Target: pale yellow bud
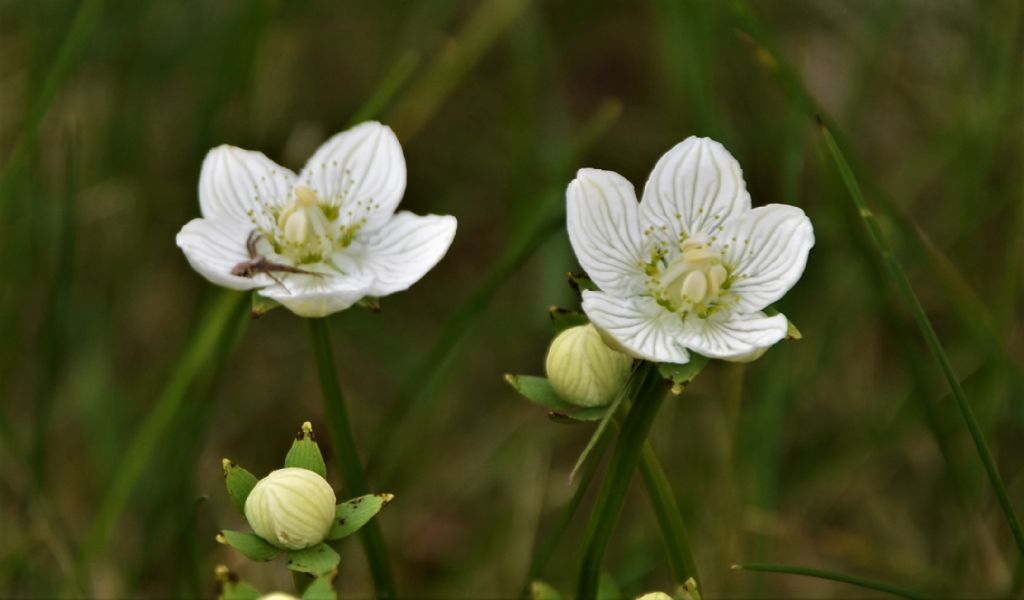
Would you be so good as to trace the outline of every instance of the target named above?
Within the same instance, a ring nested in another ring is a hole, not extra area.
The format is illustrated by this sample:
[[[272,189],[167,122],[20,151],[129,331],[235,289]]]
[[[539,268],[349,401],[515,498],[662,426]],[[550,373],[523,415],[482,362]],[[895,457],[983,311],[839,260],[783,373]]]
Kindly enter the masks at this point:
[[[328,533],[334,520],[336,499],[334,492],[324,478],[310,470],[292,467],[275,470],[256,483],[245,502],[245,516],[255,533],[273,545],[288,550],[300,550],[320,543]]]
[[[664,592],[658,591],[650,592],[638,597],[636,600],[673,600],[671,596]]]
[[[570,328],[560,333],[553,341],[547,354],[546,369],[549,381],[561,398],[567,402],[584,407],[602,406],[610,403],[629,377],[632,364],[632,358],[608,347],[595,327],[590,324]]]
[[[261,596],[260,596],[258,600],[299,600],[298,598],[292,595],[282,592],[272,592]]]

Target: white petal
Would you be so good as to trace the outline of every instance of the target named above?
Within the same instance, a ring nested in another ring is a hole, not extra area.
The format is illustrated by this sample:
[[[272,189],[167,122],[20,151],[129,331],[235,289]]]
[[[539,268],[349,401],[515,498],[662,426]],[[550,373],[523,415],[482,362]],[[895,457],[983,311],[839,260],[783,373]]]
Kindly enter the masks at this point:
[[[282,284],[271,284],[259,291],[260,295],[275,300],[299,316],[313,318],[322,317],[348,308],[367,295],[369,281],[357,274],[347,273],[343,275],[331,276],[291,275],[281,280]]]
[[[809,251],[815,242],[812,225],[802,210],[792,205],[770,204],[750,211],[724,224],[715,234],[714,244],[722,252],[723,260],[735,279],[729,290],[738,297],[737,312],[751,312],[761,310],[781,298],[800,278],[805,268]]]
[[[419,280],[443,258],[452,242],[457,224],[455,217],[435,215],[418,216],[405,211],[396,214],[383,226],[368,237],[364,243],[355,244],[337,257],[336,262],[344,270],[362,271],[372,282],[367,293],[373,296],[382,296],[405,290]]]
[[[619,344],[626,351],[635,357],[652,361],[681,364],[689,363],[689,354],[683,342],[683,324],[679,316],[666,310],[649,297],[637,296],[626,299],[618,298],[602,292],[585,291],[583,295],[583,309],[593,324]]]
[[[199,187],[200,208],[204,217],[219,220],[231,220],[270,230],[273,219],[270,209],[288,202],[295,175],[291,171],[278,165],[261,153],[226,145],[222,145],[211,150],[204,160],[200,176]]]
[[[193,219],[182,228],[176,237],[176,243],[183,251],[191,266],[198,272],[214,284],[233,289],[244,290],[256,288],[266,284],[266,279],[262,275],[252,278],[248,278],[231,275],[232,268],[239,263],[249,260],[246,242],[251,229],[251,225],[231,220]]]
[[[358,223],[365,219],[363,229],[368,232],[382,226],[393,214],[403,195],[406,184],[406,165],[398,139],[390,128],[377,122],[366,122],[334,136],[325,142],[309,160],[299,176],[299,181],[313,189],[323,199],[340,208],[340,215],[346,225]]]
[[[711,233],[716,226],[750,209],[751,203],[739,164],[721,144],[708,138],[690,137],[674,147],[660,158],[646,183],[640,208],[641,225],[646,229],[652,228],[656,237],[670,245],[678,244],[683,235],[688,236],[700,232]]]
[[[615,172],[592,169],[581,169],[567,188],[567,225],[570,241],[580,264],[589,276],[602,290],[621,296],[626,297],[643,289],[644,279],[642,268],[642,239],[638,217],[638,205],[632,184]]]
[[[752,353],[771,346],[785,337],[787,330],[787,320],[781,313],[770,317],[760,312],[742,314],[732,313],[719,313],[703,320],[692,314],[685,321],[680,342],[692,350],[707,357],[738,361],[742,362],[750,359]]]

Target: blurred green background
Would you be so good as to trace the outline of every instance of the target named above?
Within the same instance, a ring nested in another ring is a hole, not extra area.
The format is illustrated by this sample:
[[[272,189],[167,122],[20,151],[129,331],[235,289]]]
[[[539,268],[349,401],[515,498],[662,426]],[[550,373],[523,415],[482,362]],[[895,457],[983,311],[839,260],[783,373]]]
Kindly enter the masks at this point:
[[[259,475],[278,466],[296,428],[307,418],[323,431],[321,401],[304,322],[280,309],[253,322],[189,268],[173,239],[179,227],[198,214],[197,175],[205,151],[222,142],[255,149],[296,170],[319,143],[354,120],[376,117],[396,128],[410,169],[404,209],[457,215],[460,230],[446,259],[410,291],[384,299],[379,314],[356,308],[330,318],[340,374],[372,487],[398,497],[380,517],[404,597],[505,598],[520,590],[537,536],[544,537],[573,492],[566,477],[593,428],[555,424],[504,384],[503,373],[540,373],[551,332],[546,308],[577,305],[564,273],[577,268],[563,228],[564,186],[583,165],[619,171],[640,187],[658,156],[688,135],[710,135],[723,142],[741,163],[755,204],[786,201],[808,211],[818,237],[804,278],[779,305],[804,334],[749,365],[712,364],[683,396],[667,401],[651,437],[683,507],[707,597],[864,597],[869,592],[819,580],[729,571],[733,562],[799,563],[872,577],[946,597],[1020,594],[1020,560],[959,414],[901,296],[896,293],[822,144],[812,116],[820,112],[831,124],[954,364],[987,436],[1018,512],[1024,509],[1024,403],[1021,281],[1024,274],[1024,146],[1021,1],[831,0],[586,2],[579,0],[394,1],[5,0],[0,9],[0,596],[163,597],[213,595],[213,566],[222,562],[265,589],[291,589],[284,566],[252,564],[213,540],[218,529],[245,527],[222,489],[221,458],[227,455]],[[673,587],[655,521],[641,489],[634,487],[605,563],[626,595]],[[573,583],[592,489],[542,577],[567,592]],[[360,546],[346,542],[340,587],[345,598],[373,592]],[[129,486],[114,483],[134,456],[141,471]],[[216,306],[233,308],[221,322],[207,317]],[[204,327],[206,345],[189,342]]]

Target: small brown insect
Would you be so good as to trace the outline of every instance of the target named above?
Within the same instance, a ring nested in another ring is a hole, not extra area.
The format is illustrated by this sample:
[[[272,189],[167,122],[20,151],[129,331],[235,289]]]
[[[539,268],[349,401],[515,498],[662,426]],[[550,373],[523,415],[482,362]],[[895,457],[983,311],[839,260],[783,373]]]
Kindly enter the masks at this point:
[[[235,276],[250,278],[263,272],[280,285],[284,284],[273,275],[273,272],[284,272],[319,276],[320,273],[304,270],[285,264],[273,262],[258,253],[257,243],[261,235],[257,230],[253,230],[248,237],[246,244],[250,260],[238,263],[231,270],[231,274]]]

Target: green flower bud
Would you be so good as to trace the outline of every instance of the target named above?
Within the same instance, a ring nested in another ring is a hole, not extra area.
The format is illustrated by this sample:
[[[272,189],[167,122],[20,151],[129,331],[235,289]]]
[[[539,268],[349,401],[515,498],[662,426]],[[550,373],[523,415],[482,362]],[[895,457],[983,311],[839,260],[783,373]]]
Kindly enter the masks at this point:
[[[658,591],[647,593],[640,596],[635,600],[673,600],[671,596],[664,592]]]
[[[330,530],[335,513],[336,497],[328,482],[317,473],[303,468],[288,467],[274,471],[256,483],[245,502],[245,516],[255,533],[273,545],[286,550],[300,550],[320,543]]]
[[[547,376],[552,386],[564,401],[583,407],[594,407],[609,404],[630,376],[632,358],[608,347],[595,327],[591,323],[566,329],[554,339],[547,354],[546,365]]]
[[[298,598],[292,595],[282,592],[273,592],[260,596],[259,600],[299,600]]]

